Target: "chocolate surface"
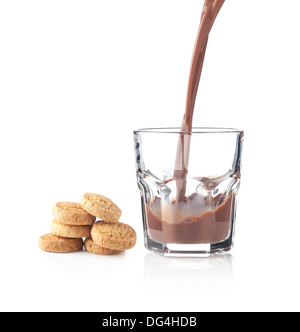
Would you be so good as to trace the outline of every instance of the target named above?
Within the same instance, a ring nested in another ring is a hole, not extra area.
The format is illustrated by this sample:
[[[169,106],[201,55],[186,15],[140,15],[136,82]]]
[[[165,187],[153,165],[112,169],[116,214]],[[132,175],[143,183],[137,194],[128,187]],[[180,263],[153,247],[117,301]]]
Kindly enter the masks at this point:
[[[223,241],[227,239],[229,235],[233,218],[232,213],[232,209],[235,199],[232,193],[226,200],[213,211],[207,211],[197,216],[189,215],[185,216],[185,218],[176,223],[165,220],[163,216],[166,215],[164,207],[158,199],[151,210],[147,205],[146,212],[146,218],[150,237],[155,241],[169,243],[187,244],[210,243],[215,243]]]

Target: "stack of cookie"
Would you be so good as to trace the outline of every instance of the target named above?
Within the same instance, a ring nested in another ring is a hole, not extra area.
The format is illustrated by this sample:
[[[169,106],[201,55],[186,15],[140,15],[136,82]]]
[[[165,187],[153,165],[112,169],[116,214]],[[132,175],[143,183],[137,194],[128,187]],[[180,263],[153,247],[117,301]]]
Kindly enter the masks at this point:
[[[108,198],[97,194],[87,193],[81,197],[81,203],[72,203],[68,202],[56,203],[52,210],[52,213],[55,219],[51,222],[51,233],[40,237],[39,242],[40,249],[49,252],[72,252],[81,250],[84,244],[85,250],[91,253],[102,255],[115,255],[133,247],[136,242],[136,234],[133,228],[126,224],[119,222],[119,219],[122,213],[118,206]]]

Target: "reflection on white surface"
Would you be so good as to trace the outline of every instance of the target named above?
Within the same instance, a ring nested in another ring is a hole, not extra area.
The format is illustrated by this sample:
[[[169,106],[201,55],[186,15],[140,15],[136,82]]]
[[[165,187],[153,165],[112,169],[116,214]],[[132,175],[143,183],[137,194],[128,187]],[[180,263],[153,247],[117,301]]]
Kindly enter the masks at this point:
[[[175,258],[165,257],[151,253],[148,253],[144,258],[144,281],[146,287],[158,286],[169,287],[167,286],[181,285],[184,287],[191,287],[209,285],[232,286],[233,282],[233,259],[231,254],[218,255],[204,258]]]

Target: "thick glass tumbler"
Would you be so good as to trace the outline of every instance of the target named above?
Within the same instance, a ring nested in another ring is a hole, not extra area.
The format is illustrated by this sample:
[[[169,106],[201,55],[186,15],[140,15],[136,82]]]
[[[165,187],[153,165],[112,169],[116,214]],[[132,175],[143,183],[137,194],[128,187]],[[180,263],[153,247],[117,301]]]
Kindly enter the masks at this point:
[[[157,129],[143,129],[134,131],[134,137],[137,179],[141,197],[145,247],[151,251],[167,256],[205,256],[229,251],[233,247],[236,212],[237,193],[240,185],[241,171],[241,161],[244,132],[236,129],[218,128],[193,128],[192,132],[181,132],[179,128],[161,128]]]

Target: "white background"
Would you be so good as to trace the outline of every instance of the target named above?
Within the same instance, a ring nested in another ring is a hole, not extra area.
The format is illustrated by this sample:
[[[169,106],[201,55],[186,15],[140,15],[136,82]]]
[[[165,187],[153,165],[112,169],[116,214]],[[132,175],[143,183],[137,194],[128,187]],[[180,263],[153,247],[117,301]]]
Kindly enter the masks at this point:
[[[154,255],[144,249],[139,194],[136,183],[132,131],[144,127],[179,126],[183,115],[191,56],[200,18],[203,1],[199,0],[48,0],[0,0],[0,199],[1,203],[0,282],[0,310],[5,311],[296,311],[300,310],[299,297],[299,239],[300,229],[299,206],[299,134],[300,38],[300,0],[227,0],[211,34],[195,112],[194,125],[233,127],[245,130],[242,180],[238,205],[235,247],[230,255],[205,259],[171,259]],[[72,254],[51,254],[40,251],[37,245],[38,237],[49,232],[52,206],[59,201],[79,201],[82,194],[88,191],[107,195],[123,209],[122,221],[136,228],[138,240],[135,248],[119,256],[111,257],[96,256],[83,252]]]

